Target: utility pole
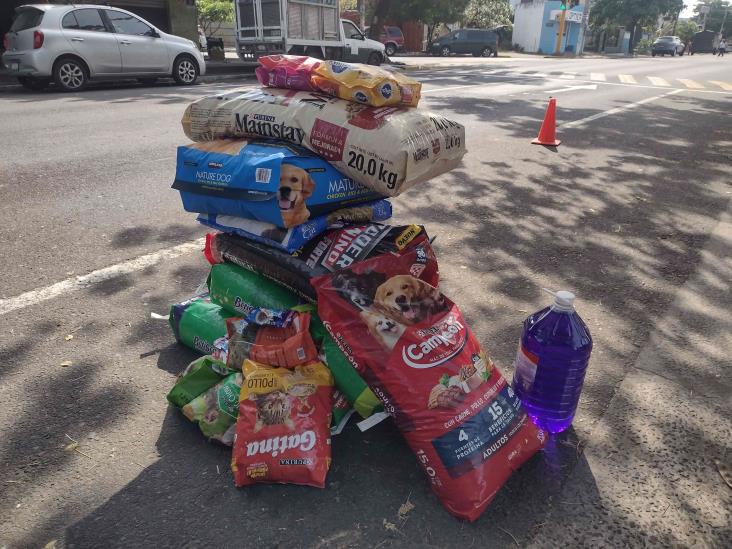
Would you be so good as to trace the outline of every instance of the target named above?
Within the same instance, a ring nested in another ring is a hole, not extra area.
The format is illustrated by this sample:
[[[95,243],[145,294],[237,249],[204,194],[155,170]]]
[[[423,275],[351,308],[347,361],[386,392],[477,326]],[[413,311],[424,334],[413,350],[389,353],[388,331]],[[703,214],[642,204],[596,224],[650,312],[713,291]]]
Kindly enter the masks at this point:
[[[702,29],[700,30],[704,31],[706,26],[707,16],[710,10],[710,6],[704,4],[701,8],[702,13],[703,12],[704,16],[702,24]]]
[[[562,0],[560,7],[561,12],[560,15],[559,29],[556,42],[555,51],[555,55],[561,55],[562,39],[564,32],[565,27],[566,7],[566,0]]]
[[[729,3],[726,5],[725,12],[719,32],[721,35],[725,25],[727,16],[729,8]]]

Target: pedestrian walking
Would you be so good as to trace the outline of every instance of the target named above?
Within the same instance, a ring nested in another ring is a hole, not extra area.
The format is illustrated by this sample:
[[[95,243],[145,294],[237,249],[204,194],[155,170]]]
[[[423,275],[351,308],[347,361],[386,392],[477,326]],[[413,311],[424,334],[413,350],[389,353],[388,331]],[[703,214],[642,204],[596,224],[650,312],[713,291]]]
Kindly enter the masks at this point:
[[[727,45],[726,39],[722,38],[719,44],[718,49],[718,56],[722,57],[726,53],[726,49]]]

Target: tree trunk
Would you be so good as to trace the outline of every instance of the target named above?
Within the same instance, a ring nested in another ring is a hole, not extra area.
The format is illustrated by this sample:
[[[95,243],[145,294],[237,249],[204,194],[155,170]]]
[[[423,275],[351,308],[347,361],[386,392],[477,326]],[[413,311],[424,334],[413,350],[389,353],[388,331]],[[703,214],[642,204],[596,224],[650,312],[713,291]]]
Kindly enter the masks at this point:
[[[380,34],[383,27],[385,18],[388,13],[391,6],[391,0],[378,0],[378,3],[376,4],[370,25],[369,34],[369,38],[376,40],[378,40]]]

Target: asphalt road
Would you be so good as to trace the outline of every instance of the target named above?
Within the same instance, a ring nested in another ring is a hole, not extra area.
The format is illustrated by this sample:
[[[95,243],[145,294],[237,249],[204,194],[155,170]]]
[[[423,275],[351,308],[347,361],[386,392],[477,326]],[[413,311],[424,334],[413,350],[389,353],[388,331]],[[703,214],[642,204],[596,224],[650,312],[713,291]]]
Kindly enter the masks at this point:
[[[352,424],[333,441],[333,463],[325,491],[288,486],[233,487],[228,450],[208,444],[164,399],[177,374],[195,355],[175,343],[166,323],[149,317],[191,294],[207,273],[206,261],[191,243],[205,234],[171,189],[177,145],[186,142],[179,121],[187,101],[237,85],[254,86],[253,79],[188,87],[105,85],[76,95],[25,92],[11,85],[0,90],[4,145],[0,165],[0,250],[4,256],[0,341],[0,547],[41,547],[55,539],[58,547],[390,547],[524,547],[651,545],[724,547],[730,538],[732,491],[719,472],[732,465],[731,334],[732,60],[700,55],[680,58],[554,60],[541,58],[408,60],[426,67],[412,72],[424,81],[422,108],[433,109],[466,125],[468,151],[462,167],[393,200],[396,224],[421,223],[435,236],[444,292],[459,304],[481,341],[508,376],[524,316],[547,303],[541,287],[572,289],[578,294],[578,308],[593,334],[595,347],[575,425],[513,476],[478,522],[462,523],[449,516],[430,491],[412,454],[388,421],[362,434]],[[532,146],[550,95],[558,99],[559,149]],[[396,513],[407,498],[416,506],[403,520]],[[79,442],[78,451],[65,450],[71,439]]]

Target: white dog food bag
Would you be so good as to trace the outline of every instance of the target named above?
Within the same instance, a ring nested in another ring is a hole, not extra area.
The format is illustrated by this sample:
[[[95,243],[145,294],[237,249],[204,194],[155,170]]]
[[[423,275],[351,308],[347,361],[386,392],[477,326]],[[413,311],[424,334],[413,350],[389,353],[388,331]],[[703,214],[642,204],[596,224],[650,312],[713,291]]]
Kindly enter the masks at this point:
[[[181,119],[186,136],[195,141],[207,141],[225,137],[260,137],[285,141],[306,147],[330,162],[344,174],[383,195],[396,196],[407,189],[457,167],[465,153],[465,131],[463,126],[440,115],[418,109],[395,106],[372,107],[331,97],[320,93],[269,88],[250,90],[237,90],[200,99],[189,105]]]

